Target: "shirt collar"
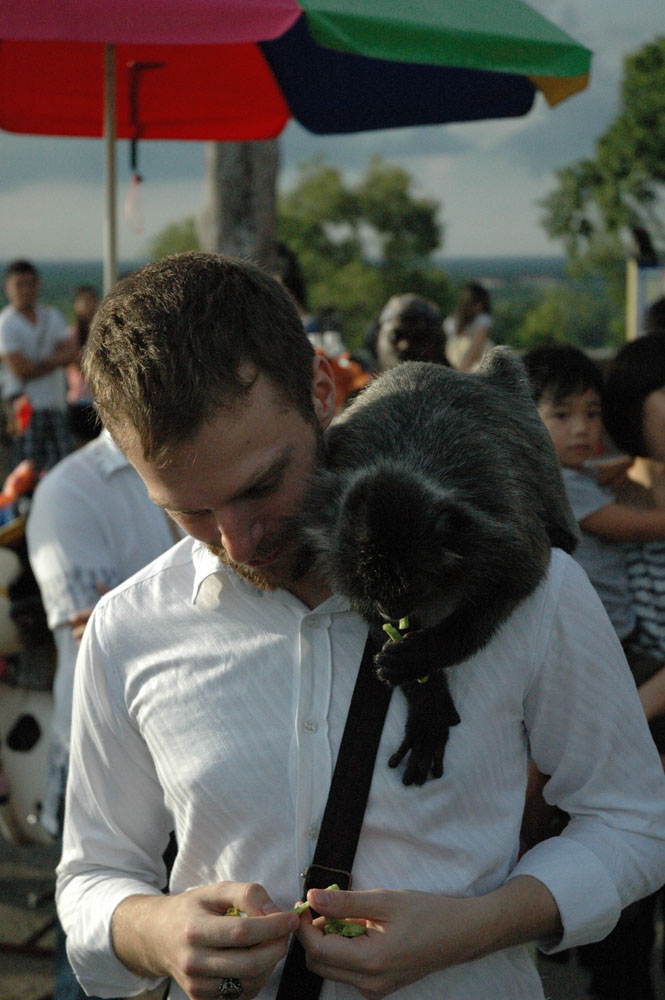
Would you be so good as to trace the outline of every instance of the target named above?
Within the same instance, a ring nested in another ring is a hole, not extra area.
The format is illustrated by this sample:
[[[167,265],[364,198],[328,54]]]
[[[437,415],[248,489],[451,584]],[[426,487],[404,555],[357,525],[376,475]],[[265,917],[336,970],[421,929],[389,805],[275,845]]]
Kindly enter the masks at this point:
[[[98,465],[103,476],[107,478],[120,469],[127,467],[130,463],[114,441],[108,430],[104,428],[99,435],[97,440],[96,455]]]

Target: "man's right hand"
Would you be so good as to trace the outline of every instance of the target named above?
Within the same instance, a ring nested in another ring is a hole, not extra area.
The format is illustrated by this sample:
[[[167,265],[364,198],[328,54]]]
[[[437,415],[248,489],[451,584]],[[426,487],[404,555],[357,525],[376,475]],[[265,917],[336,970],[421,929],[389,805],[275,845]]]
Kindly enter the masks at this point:
[[[218,987],[225,977],[239,978],[243,988],[243,1000],[250,1000],[260,992],[276,966],[286,953],[290,934],[299,926],[299,917],[291,911],[281,912],[261,886],[255,883],[220,882],[213,885],[190,890],[176,895],[128,897],[119,904],[114,913],[112,923],[112,940],[117,956],[132,971],[147,977],[168,976],[176,980],[191,1000],[218,997]],[[226,911],[233,905],[248,917],[227,916]]]

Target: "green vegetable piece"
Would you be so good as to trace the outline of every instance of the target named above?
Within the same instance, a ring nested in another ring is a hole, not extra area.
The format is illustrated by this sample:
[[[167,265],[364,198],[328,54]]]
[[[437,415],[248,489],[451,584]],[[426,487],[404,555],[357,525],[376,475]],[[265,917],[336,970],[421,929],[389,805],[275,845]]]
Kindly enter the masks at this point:
[[[364,925],[354,924],[345,919],[341,919],[327,918],[324,927],[324,933],[329,934],[333,933],[339,935],[347,937],[355,937],[367,932]],[[292,911],[300,915],[310,908],[310,904],[307,901],[296,905]],[[338,891],[340,888],[338,884],[333,884],[328,886],[328,890]]]
[[[346,919],[337,920],[329,919],[324,927],[324,933],[329,934],[334,934],[346,937],[351,938],[366,934],[366,927],[361,924],[353,923]]]
[[[401,641],[404,637],[391,623],[385,623],[382,627],[384,631],[388,634],[391,640],[395,642]],[[399,630],[407,630],[409,626],[409,618],[408,617],[401,618],[399,622]],[[417,679],[418,684],[423,684],[427,683],[429,679],[429,675],[425,675]]]
[[[382,627],[383,629],[392,641],[397,642],[401,641],[403,637],[397,629],[393,625],[389,623],[385,623]]]
[[[296,914],[300,915],[310,908],[310,904],[306,901],[297,905],[292,909]],[[333,884],[327,887],[327,889],[330,890],[338,891],[340,888],[338,884]]]

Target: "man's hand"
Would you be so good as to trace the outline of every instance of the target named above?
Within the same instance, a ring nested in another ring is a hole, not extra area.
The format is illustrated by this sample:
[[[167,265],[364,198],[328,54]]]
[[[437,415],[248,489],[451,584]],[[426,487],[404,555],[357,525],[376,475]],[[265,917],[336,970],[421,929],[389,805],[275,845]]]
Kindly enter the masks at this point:
[[[310,890],[307,897],[313,909],[324,917],[348,918],[365,922],[367,934],[349,939],[323,933],[323,918],[313,921],[309,913],[302,915],[299,936],[307,955],[307,966],[315,973],[325,978],[352,985],[368,1000],[378,1000],[433,972],[466,962],[497,950],[538,938],[555,937],[561,933],[558,911],[552,896],[542,883],[528,876],[520,876],[484,897],[454,898],[413,891],[332,892],[327,890]]]
[[[51,355],[51,359],[56,367],[63,367],[75,361],[78,357],[80,353],[80,347],[78,342],[78,338],[68,336],[56,344]]]
[[[127,967],[144,976],[169,976],[176,980],[191,1000],[217,997],[219,984],[226,977],[239,978],[243,987],[243,1000],[250,1000],[260,992],[277,964],[285,955],[290,933],[298,927],[299,917],[293,912],[280,912],[260,884],[221,882],[170,896],[136,896],[125,899],[115,910],[112,923],[112,937],[116,954]],[[248,917],[225,916],[229,906],[235,906]]]
[[[78,348],[72,338],[67,337],[57,343],[49,355],[39,360],[34,360],[18,351],[10,352],[2,356],[2,360],[6,367],[18,378],[24,382],[28,382],[48,374],[57,368],[64,367],[74,361],[78,355]]]

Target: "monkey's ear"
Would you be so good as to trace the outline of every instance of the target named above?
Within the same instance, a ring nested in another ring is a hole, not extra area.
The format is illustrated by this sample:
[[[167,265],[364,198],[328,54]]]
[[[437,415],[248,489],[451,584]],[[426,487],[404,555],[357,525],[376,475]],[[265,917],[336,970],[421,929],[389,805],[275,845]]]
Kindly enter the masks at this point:
[[[510,348],[504,345],[497,345],[484,357],[477,373],[497,387],[510,394],[532,402],[527,373],[523,363],[516,353]]]
[[[467,502],[456,501],[450,498],[440,503],[434,530],[434,534],[444,552],[449,553],[452,559],[466,555],[474,546],[486,546],[493,543],[501,544],[510,539],[510,531],[501,521],[484,511]]]

